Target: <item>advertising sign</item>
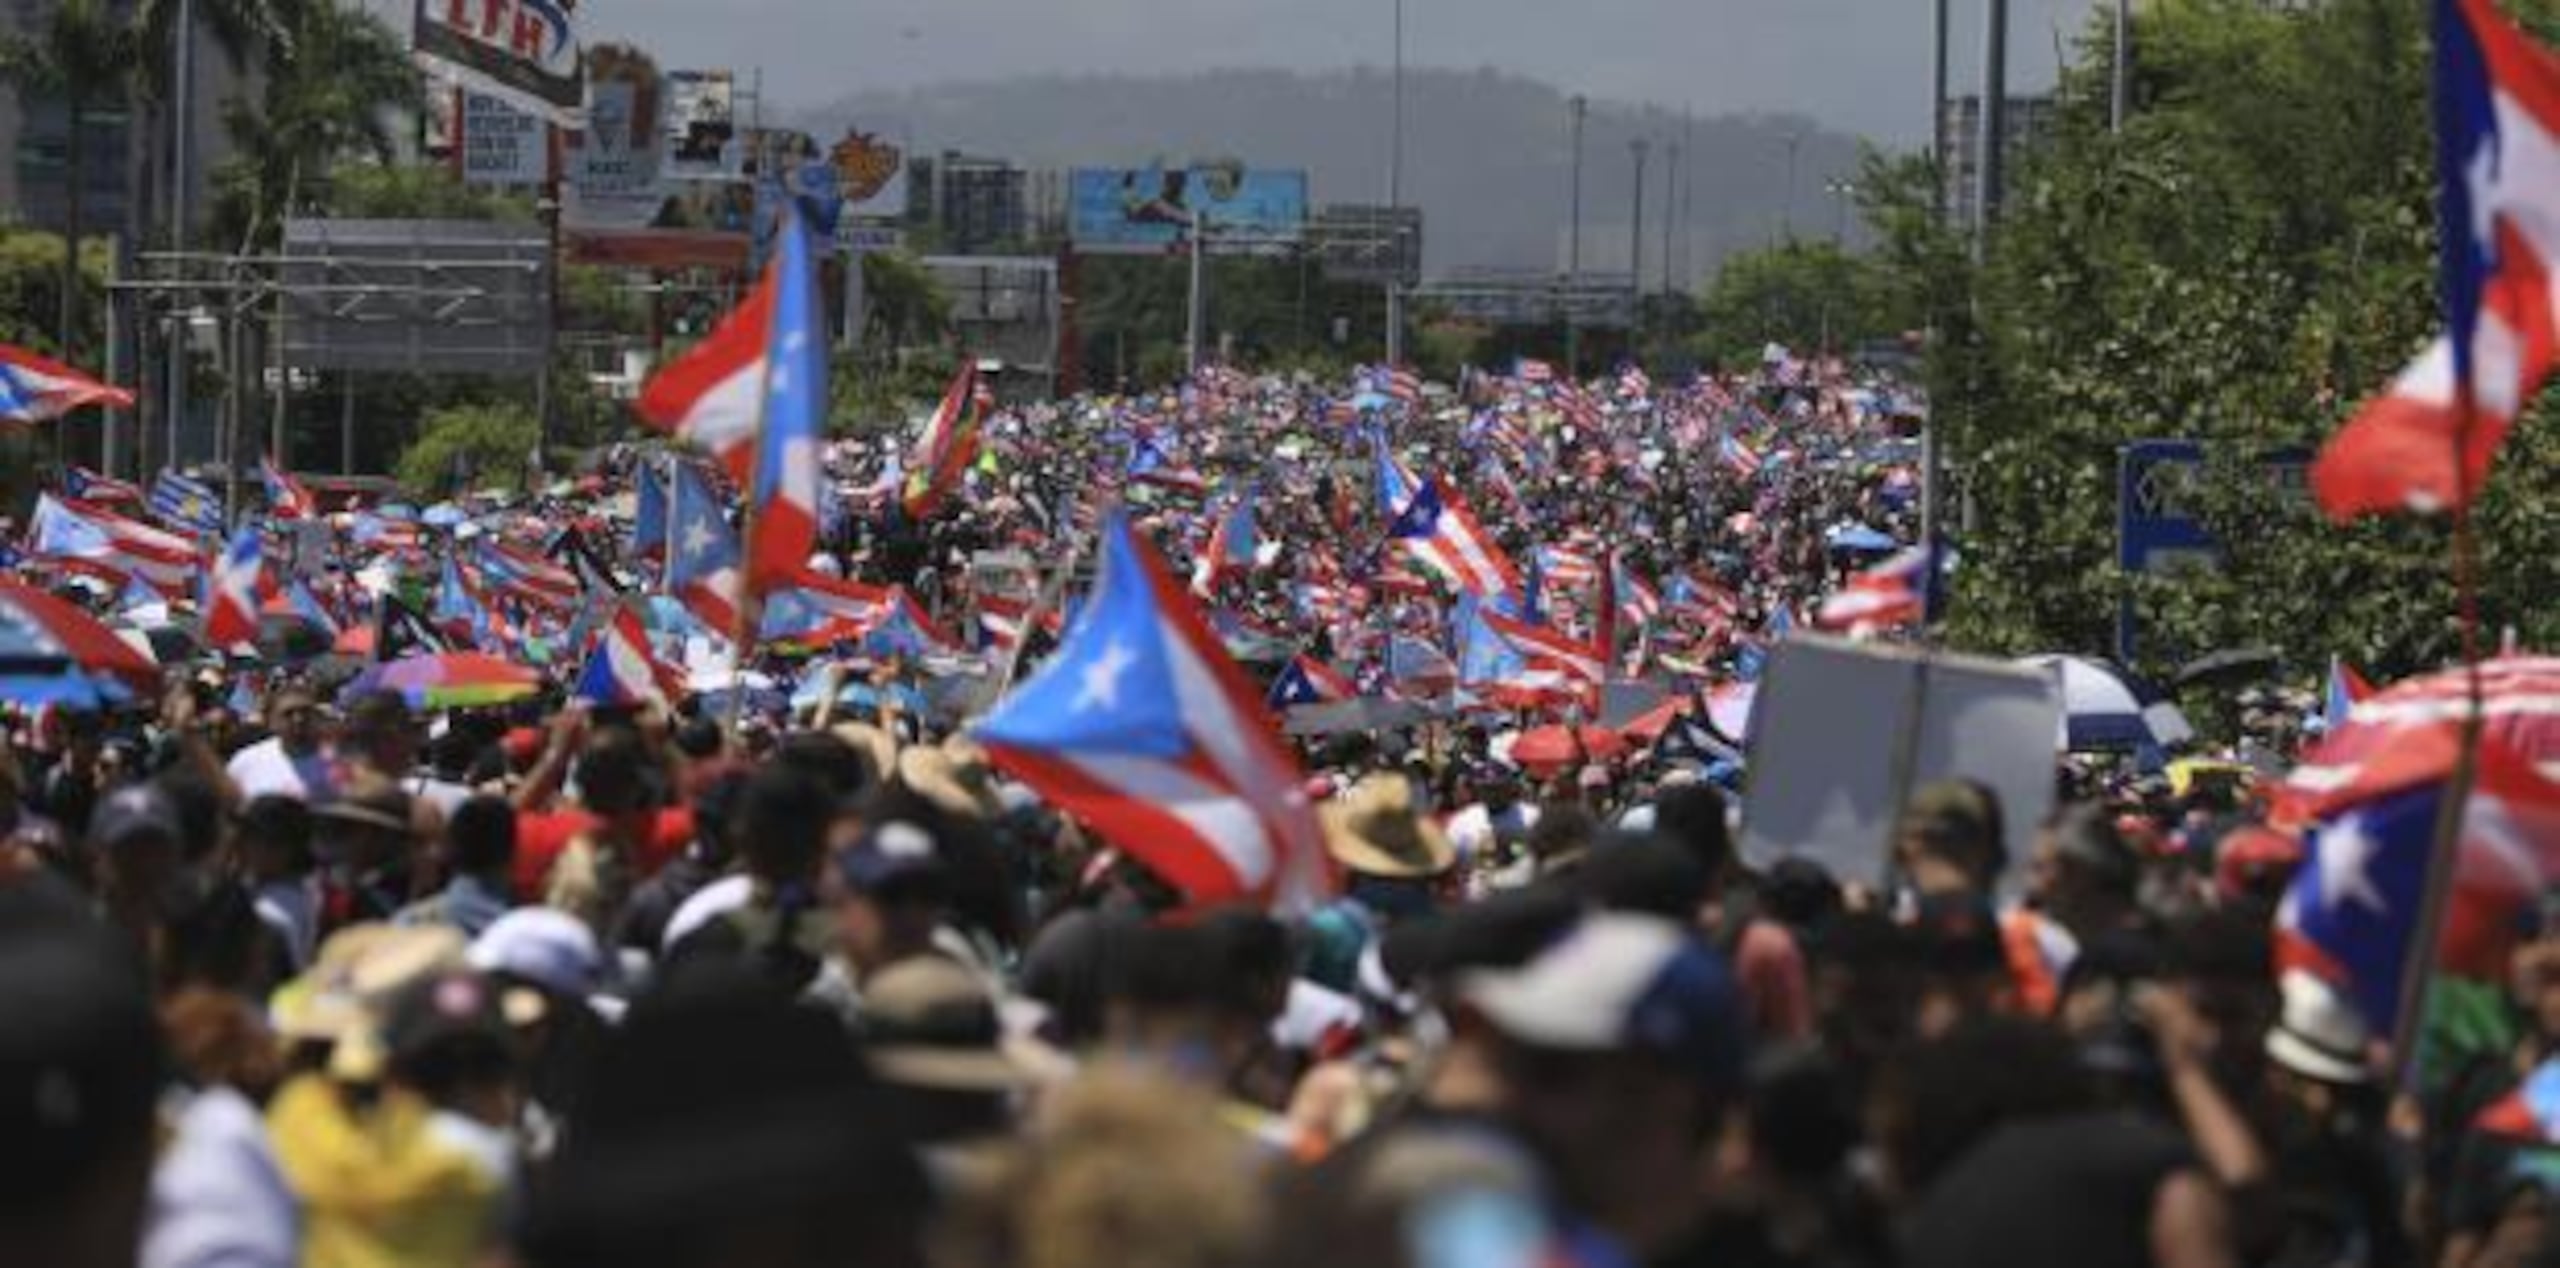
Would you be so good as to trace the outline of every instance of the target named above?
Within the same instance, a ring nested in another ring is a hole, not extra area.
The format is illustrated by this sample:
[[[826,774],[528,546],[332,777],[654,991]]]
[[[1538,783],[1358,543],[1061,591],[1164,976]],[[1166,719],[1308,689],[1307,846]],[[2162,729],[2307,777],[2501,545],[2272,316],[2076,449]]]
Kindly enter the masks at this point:
[[[1228,162],[1180,168],[1076,169],[1071,176],[1069,236],[1078,250],[1090,253],[1169,254],[1181,249],[1194,214],[1203,218],[1211,251],[1247,252],[1289,246],[1301,239],[1307,217],[1307,180],[1304,171],[1263,171]]]
[[[906,215],[908,195],[905,156],[901,148],[876,135],[848,127],[846,135],[830,148],[828,158],[835,170],[846,216],[877,220],[900,219]]]
[[[607,44],[591,49],[587,56],[586,127],[574,140],[565,160],[569,182],[565,210],[567,223],[580,229],[632,229],[648,227],[658,219],[670,193],[661,176],[664,85],[656,65],[646,54],[627,46]]]
[[[465,184],[475,187],[503,187],[541,184],[548,174],[548,139],[544,119],[513,107],[505,99],[492,95],[467,91],[462,94],[460,117],[461,173]]]
[[[2120,451],[2118,477],[2118,565],[2127,574],[2164,572],[2189,567],[2216,567],[2222,548],[2197,516],[2196,493],[2207,478],[2205,446],[2194,440],[2150,440],[2130,443]],[[2271,486],[2300,492],[2307,478],[2309,456],[2300,450],[2282,450],[2263,457],[2260,466]],[[2125,664],[2134,662],[2140,623],[2129,592],[2119,604],[2116,653]]]
[[[677,70],[666,74],[666,154],[662,171],[672,179],[728,179],[739,174],[741,151],[735,117],[734,79],[730,71]]]
[[[567,0],[417,0],[413,16],[412,55],[427,69],[482,92],[504,97],[511,103],[563,127],[580,127],[583,102],[582,60]]]

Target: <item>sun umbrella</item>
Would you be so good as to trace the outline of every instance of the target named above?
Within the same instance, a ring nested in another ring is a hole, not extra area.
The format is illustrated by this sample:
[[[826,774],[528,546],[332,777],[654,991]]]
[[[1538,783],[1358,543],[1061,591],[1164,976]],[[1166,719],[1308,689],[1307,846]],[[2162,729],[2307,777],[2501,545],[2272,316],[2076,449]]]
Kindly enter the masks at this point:
[[[1557,768],[1583,762],[1608,760],[1625,752],[1628,745],[1626,738],[1618,732],[1590,724],[1573,729],[1562,725],[1547,725],[1523,731],[1511,745],[1508,756],[1512,762],[1525,768]]]
[[[1899,544],[1893,537],[1874,528],[1860,524],[1843,524],[1832,528],[1827,535],[1828,549],[1841,553],[1884,553],[1894,551]]]
[[[2056,681],[2062,707],[2060,746],[2066,751],[2078,752],[2170,746],[2191,738],[2194,733],[2181,712],[2114,666],[2088,658],[2060,655],[2023,657],[2018,663],[2042,670]]]
[[[447,652],[415,655],[370,668],[348,685],[346,695],[357,696],[376,691],[393,692],[417,708],[456,708],[503,703],[534,694],[542,684],[539,675],[530,668],[478,652]]]
[[[157,680],[160,670],[148,655],[135,649],[102,623],[68,603],[22,583],[0,580],[0,675],[44,676],[74,669],[114,678],[133,690],[148,690]]]
[[[115,678],[72,670],[46,674],[0,674],[0,701],[27,707],[55,706],[79,712],[89,712],[111,705],[126,703],[133,699],[132,691]]]
[[[2364,763],[2415,732],[2435,724],[2461,720],[2468,706],[2468,671],[2456,668],[2394,684],[2353,705],[2345,722],[2303,756],[2287,787],[2316,793],[2349,782]],[[2483,735],[2536,764],[2546,774],[2560,779],[2560,657],[2502,656],[2482,662]]]

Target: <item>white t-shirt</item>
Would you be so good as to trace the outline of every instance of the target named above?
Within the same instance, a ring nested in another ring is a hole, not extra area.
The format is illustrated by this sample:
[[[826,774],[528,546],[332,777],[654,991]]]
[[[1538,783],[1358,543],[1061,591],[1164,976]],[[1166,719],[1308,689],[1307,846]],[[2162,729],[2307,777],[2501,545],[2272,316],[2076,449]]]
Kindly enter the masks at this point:
[[[298,758],[287,756],[279,739],[272,737],[242,749],[230,759],[226,770],[246,800],[266,795],[283,795],[315,805],[335,799],[337,792],[334,764],[325,752],[317,750]]]
[[[662,937],[661,951],[672,949],[688,934],[729,912],[745,906],[752,894],[752,878],[743,873],[735,873],[707,884],[686,899],[670,917]]]
[[[1471,867],[1488,854],[1500,833],[1523,839],[1538,820],[1537,807],[1525,801],[1518,801],[1497,815],[1481,802],[1471,803],[1452,816],[1445,829],[1462,865]]]

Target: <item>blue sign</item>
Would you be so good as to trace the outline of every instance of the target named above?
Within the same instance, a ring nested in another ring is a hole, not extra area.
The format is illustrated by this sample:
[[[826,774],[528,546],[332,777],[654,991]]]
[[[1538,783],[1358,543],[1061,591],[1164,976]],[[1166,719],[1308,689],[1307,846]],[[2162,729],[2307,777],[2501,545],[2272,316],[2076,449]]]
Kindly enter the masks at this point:
[[[2118,565],[2127,574],[2164,572],[2184,567],[2215,567],[2221,558],[2221,546],[2197,516],[2196,494],[2205,479],[2206,450],[2201,442],[2186,440],[2156,440],[2130,443],[2120,453],[2118,477]],[[2307,477],[2308,454],[2297,449],[2270,453],[2261,464],[2271,484],[2300,492]],[[2121,663],[2133,663],[2138,622],[2129,590],[2119,602],[2116,656]]]
[[[1195,214],[1202,219],[1211,251],[1257,251],[1292,246],[1302,238],[1307,217],[1307,180],[1305,172],[1251,170],[1232,165],[1207,165],[1188,168],[1076,169],[1071,178],[1069,235],[1077,250],[1092,253],[1172,254],[1183,247]]]

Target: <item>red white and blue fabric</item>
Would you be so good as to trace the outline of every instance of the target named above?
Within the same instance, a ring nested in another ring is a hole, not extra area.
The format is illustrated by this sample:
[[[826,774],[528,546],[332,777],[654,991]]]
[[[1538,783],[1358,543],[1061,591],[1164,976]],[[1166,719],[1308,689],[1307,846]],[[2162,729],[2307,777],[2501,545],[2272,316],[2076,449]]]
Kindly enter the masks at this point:
[[[279,519],[306,519],[317,514],[316,501],[306,487],[292,475],[275,464],[271,456],[261,456],[258,473],[269,503],[269,515]]]
[[[2550,270],[2560,251],[2560,60],[2499,14],[2490,0],[2434,0],[2434,88],[2441,286],[2448,331],[2328,441],[2311,470],[2311,484],[2323,508],[2336,519],[2389,510],[2436,511],[2465,504],[2481,490],[2508,429],[2545,379],[2555,357],[2555,303]]]
[[[109,385],[65,365],[15,345],[0,344],[0,421],[27,423],[49,421],[84,406],[99,405],[129,409],[135,401],[130,391]]]
[[[1519,571],[1492,536],[1481,526],[1458,495],[1434,477],[1414,488],[1389,526],[1389,537],[1404,543],[1414,557],[1459,590],[1476,595],[1502,595],[1516,590],[1520,583]]]
[[[1540,384],[1552,382],[1556,377],[1552,365],[1546,361],[1522,357],[1515,360],[1514,377],[1525,383]]]
[[[2322,728],[2324,735],[2345,725],[2355,705],[2374,694],[2374,687],[2340,657],[2333,656],[2325,684],[2323,701]]]
[[[1384,375],[1384,393],[1408,404],[1419,402],[1422,397],[1422,377],[1409,367],[1397,366],[1387,369]]]
[[[129,482],[109,477],[83,467],[74,465],[63,468],[62,491],[66,497],[102,504],[121,503],[139,508],[147,498],[142,488]]]
[[[786,582],[804,567],[817,539],[824,477],[820,459],[828,404],[826,327],[818,289],[817,260],[806,221],[795,212],[785,216],[765,281],[774,294],[771,326],[767,332],[767,369],[751,480],[745,485],[749,511],[743,558],[750,592]]]
[[[1337,671],[1311,656],[1300,654],[1293,657],[1274,680],[1267,698],[1273,708],[1337,702],[1355,698],[1357,692],[1352,682]]]
[[[1734,436],[1728,434],[1720,438],[1718,446],[1720,459],[1724,465],[1738,474],[1747,477],[1757,476],[1766,463],[1761,454]]]
[[[1097,585],[1059,649],[1036,675],[1008,695],[975,731],[994,763],[1163,877],[1195,904],[1248,900],[1282,913],[1304,913],[1328,898],[1333,882],[1314,808],[1304,793],[1302,773],[1271,726],[1269,713],[1151,547],[1131,531],[1125,516],[1114,512],[1104,527]]]
[[[2468,979],[2502,983],[2526,917],[2560,873],[2560,786],[2541,777],[2529,762],[2491,736],[2481,743],[2438,940],[2432,956],[2416,954],[2412,942],[2419,923],[2438,810],[2459,756],[2458,724],[2446,723],[2408,734],[2391,752],[2362,768],[2357,779],[2311,804],[2304,860],[2278,912],[2276,952],[2280,967],[2308,969],[2338,986],[2377,1035],[2394,1032],[2408,973],[2434,971]]]
[[[958,650],[956,642],[933,624],[922,604],[911,592],[902,587],[891,587],[881,605],[879,616],[862,635],[859,646],[866,653],[877,657],[897,656],[913,659],[952,654]]]
[[[574,572],[529,550],[484,538],[472,561],[486,586],[497,596],[527,602],[555,611],[575,608],[586,588]]]
[[[1844,587],[1823,600],[1813,620],[1817,628],[1863,634],[1923,622],[1932,619],[1942,553],[1935,547],[1920,544],[1850,578]]]
[[[1571,683],[1583,686],[1596,686],[1605,680],[1607,657],[1602,648],[1572,638],[1549,626],[1532,625],[1486,611],[1482,617],[1490,628],[1526,659],[1531,670],[1558,673]]]
[[[652,702],[669,703],[683,695],[684,674],[655,657],[638,614],[626,605],[619,608],[597,642],[581,672],[575,688],[576,697],[598,705],[628,707]]]
[[[771,269],[703,340],[649,379],[633,407],[643,420],[721,462],[731,479],[743,487],[751,477],[761,419],[769,339],[773,322],[775,275]]]
[[[736,535],[721,515],[720,504],[699,472],[680,464],[675,478],[670,513],[671,533],[665,586],[691,613],[722,638],[735,638],[745,596]]]
[[[784,640],[812,645],[859,640],[887,615],[892,593],[884,587],[803,571],[788,585],[767,593],[760,618],[759,637],[768,640]]]
[[[40,498],[32,527],[33,551],[61,564],[119,584],[129,579],[141,582],[165,598],[177,598],[190,593],[202,560],[195,545],[184,537],[116,514],[96,505],[47,494]]]
[[[902,510],[911,519],[929,518],[958,487],[967,469],[976,458],[982,409],[975,360],[964,357],[906,466],[909,473],[902,498]]]
[[[1631,625],[1648,625],[1662,614],[1663,604],[1660,593],[1620,559],[1615,566],[1615,590],[1621,616]]]
[[[1212,592],[1223,577],[1231,573],[1248,571],[1255,566],[1260,543],[1252,495],[1247,493],[1217,519],[1209,540],[1195,564],[1192,583],[1193,593],[1204,596]]]
[[[202,603],[203,641],[208,647],[228,649],[249,642],[257,636],[263,561],[261,534],[256,526],[245,527],[236,533],[213,569],[206,574]]]

